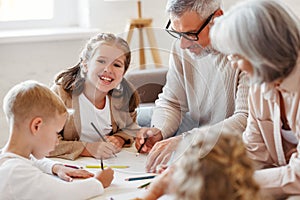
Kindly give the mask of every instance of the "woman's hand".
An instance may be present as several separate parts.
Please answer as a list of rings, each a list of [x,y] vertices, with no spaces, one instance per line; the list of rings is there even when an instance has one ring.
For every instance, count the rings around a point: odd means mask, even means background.
[[[174,171],[174,168],[171,167],[166,170],[161,174],[154,179],[151,183],[147,193],[144,197],[143,199],[146,200],[155,200],[162,196],[162,195],[167,194],[169,189],[169,185],[171,184],[172,175]]]

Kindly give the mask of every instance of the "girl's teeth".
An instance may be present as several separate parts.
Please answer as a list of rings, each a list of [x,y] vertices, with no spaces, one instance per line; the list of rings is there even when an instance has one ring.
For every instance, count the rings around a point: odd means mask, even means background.
[[[107,81],[111,81],[111,79],[106,77],[102,77],[102,79]]]

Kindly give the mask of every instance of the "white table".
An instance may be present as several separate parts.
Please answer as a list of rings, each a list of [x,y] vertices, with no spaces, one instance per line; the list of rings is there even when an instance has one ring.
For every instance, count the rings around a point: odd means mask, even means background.
[[[139,180],[135,181],[125,181],[125,178],[142,176],[149,175],[153,175],[153,174],[145,172],[146,155],[141,154],[138,156],[136,156],[136,149],[133,147],[129,148],[125,148],[119,153],[118,153],[116,158],[111,158],[104,161],[104,165],[124,165],[129,166],[129,168],[121,169],[113,169],[115,173],[114,174],[114,179],[111,185],[107,188],[105,190],[104,194],[92,199],[104,200],[108,200],[115,199],[113,200],[123,199],[121,200],[137,197],[141,197],[146,190],[144,189],[138,189],[138,187],[152,180],[152,179]],[[90,157],[81,157],[73,161],[56,158],[50,158],[54,160],[62,162],[64,164],[68,164],[73,165],[80,166],[89,171],[94,173],[102,169],[99,168],[93,169],[85,167],[88,165],[98,165],[99,167],[100,161]]]

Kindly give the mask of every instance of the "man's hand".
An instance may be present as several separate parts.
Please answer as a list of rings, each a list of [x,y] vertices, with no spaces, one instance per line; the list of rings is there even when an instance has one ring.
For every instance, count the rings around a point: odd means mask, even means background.
[[[155,174],[157,166],[162,165],[166,165],[170,158],[173,152],[177,147],[182,137],[180,136],[176,136],[156,143],[151,150],[147,158],[146,165],[146,171],[149,172],[154,172]]]
[[[74,179],[71,178],[90,178],[94,176],[94,174],[82,169],[75,169],[68,167],[66,167],[60,164],[55,164],[52,169],[53,174],[57,175],[57,176],[63,180],[70,182]]]
[[[151,128],[141,128],[139,132],[137,134],[137,138],[136,136],[135,143],[136,149],[139,149],[141,145],[145,142],[145,138],[148,138],[140,153],[148,153],[152,148],[155,143],[162,140],[163,139],[161,131],[157,128],[153,127]]]

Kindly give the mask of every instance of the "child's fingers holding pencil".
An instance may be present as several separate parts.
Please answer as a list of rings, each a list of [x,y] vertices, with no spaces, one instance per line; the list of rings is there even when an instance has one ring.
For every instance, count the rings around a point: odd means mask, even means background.
[[[114,177],[114,171],[110,168],[106,168],[106,169],[98,171],[95,176],[95,178],[99,180],[102,184],[104,188],[108,187],[111,183]]]

